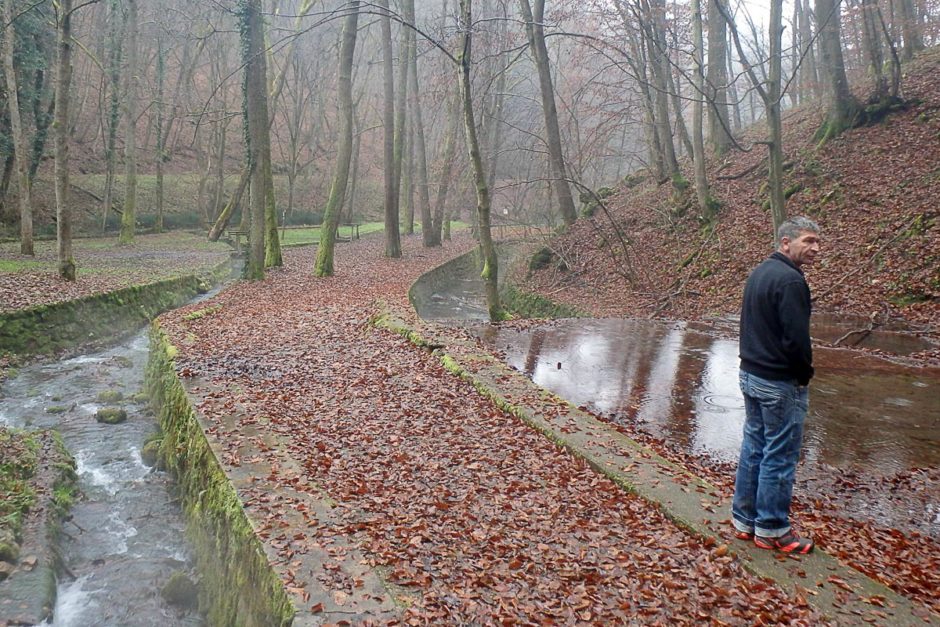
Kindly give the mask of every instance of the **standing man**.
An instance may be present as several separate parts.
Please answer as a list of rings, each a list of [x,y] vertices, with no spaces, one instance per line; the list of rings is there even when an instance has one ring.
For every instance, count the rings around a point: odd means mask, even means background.
[[[756,547],[800,554],[810,553],[815,546],[812,540],[798,537],[791,529],[789,516],[795,472],[801,449],[804,419],[808,408],[808,384],[814,373],[809,328],[811,308],[810,291],[802,271],[802,266],[812,264],[819,250],[819,226],[808,218],[796,217],[783,222],[777,233],[778,249],[752,272],[745,285],[740,322],[740,385],[745,401],[746,418],[732,506],[733,521],[738,539],[753,540]]]

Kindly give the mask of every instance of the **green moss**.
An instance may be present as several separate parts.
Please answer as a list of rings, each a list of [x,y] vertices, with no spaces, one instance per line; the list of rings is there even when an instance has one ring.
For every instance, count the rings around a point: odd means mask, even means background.
[[[202,279],[192,274],[155,282],[150,284],[133,286],[102,294],[96,294],[59,303],[0,313],[0,345],[14,355],[31,355],[52,354],[77,346],[95,346],[122,334],[129,333],[141,327],[161,312],[180,305],[197,293]],[[212,277],[220,277],[229,270],[229,262],[216,266]]]
[[[197,585],[184,573],[180,572],[175,572],[170,577],[166,584],[162,587],[161,595],[167,603],[191,611],[198,609],[198,599],[199,593]]]
[[[155,322],[151,329],[151,348],[146,377],[148,393],[155,408],[159,413],[163,435],[160,451],[161,460],[177,478],[182,506],[187,520],[187,533],[193,545],[201,582],[199,606],[206,615],[207,625],[289,625],[294,618],[295,610],[281,581],[270,565],[239,498],[212,450],[172,364],[177,353]]]
[[[54,405],[48,407],[45,409],[46,413],[53,414],[59,414],[67,412],[70,408],[68,406],[60,405]]]
[[[672,184],[675,191],[680,193],[684,192],[689,189],[690,185],[689,181],[681,174],[683,173],[676,171],[672,176]]]
[[[193,311],[183,317],[185,320],[192,321],[206,317],[221,311],[222,307],[221,305],[216,305]]]
[[[557,258],[554,253],[549,247],[542,247],[533,254],[529,262],[528,267],[531,272],[537,271],[547,267]]]
[[[789,199],[790,197],[803,190],[803,183],[797,182],[787,187],[784,191],[784,195],[785,199]]]
[[[575,308],[555,302],[538,294],[524,291],[514,286],[510,285],[504,288],[501,293],[501,299],[504,307],[518,317],[529,318],[560,318],[581,317],[585,315]]]
[[[99,393],[96,398],[97,402],[102,403],[114,403],[123,400],[123,393],[117,390],[106,390]]]
[[[127,420],[127,413],[124,409],[113,407],[100,408],[96,413],[96,420],[100,423],[108,424],[112,425],[122,423]]]

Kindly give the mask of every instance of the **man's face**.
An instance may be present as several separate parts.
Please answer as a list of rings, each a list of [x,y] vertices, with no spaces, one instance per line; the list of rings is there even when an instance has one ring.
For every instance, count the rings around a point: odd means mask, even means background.
[[[781,241],[780,251],[785,255],[798,267],[805,265],[811,265],[819,251],[820,241],[818,234],[810,231],[801,231],[798,237],[794,239],[784,238]]]

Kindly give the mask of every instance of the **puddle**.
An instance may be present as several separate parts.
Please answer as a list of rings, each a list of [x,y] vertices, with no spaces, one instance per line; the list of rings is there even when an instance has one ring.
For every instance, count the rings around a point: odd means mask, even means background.
[[[674,450],[718,463],[736,464],[744,421],[744,401],[738,386],[737,321],[731,318],[693,323],[614,319],[575,319],[495,327],[477,321],[486,320],[480,280],[468,273],[468,264],[455,264],[413,291],[425,297],[414,301],[422,318],[476,324],[472,326],[489,348],[540,386],[604,418],[659,439]],[[940,538],[940,405],[940,370],[912,368],[848,350],[814,348],[817,373],[810,388],[810,410],[805,424],[804,457],[797,474],[809,491],[829,493],[833,485],[844,491],[840,507],[849,515],[894,527],[915,529]],[[927,341],[902,329],[886,327],[867,335],[862,345],[903,355],[931,347]],[[814,315],[813,337],[829,344],[852,330],[868,328],[868,320]]]
[[[641,426],[647,431],[694,455],[707,455],[721,461],[736,461],[744,418],[743,398],[738,388],[738,343],[690,330],[683,324],[614,319],[604,320],[573,319],[524,330],[488,327],[482,332],[486,344],[539,385],[616,422]],[[821,368],[811,387],[810,413],[806,425],[806,455],[819,463],[866,470],[884,476],[915,467],[940,465],[940,372],[892,367],[891,372],[867,372],[852,363],[844,363],[836,374]],[[851,362],[856,358],[844,351],[816,350],[829,353],[824,361]]]

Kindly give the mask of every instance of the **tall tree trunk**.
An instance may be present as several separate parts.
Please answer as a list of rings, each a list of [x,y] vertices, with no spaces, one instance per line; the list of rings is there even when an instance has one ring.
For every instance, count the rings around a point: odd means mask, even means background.
[[[782,186],[783,172],[783,152],[780,103],[781,97],[782,55],[782,30],[783,0],[772,0],[769,29],[770,48],[769,53],[769,71],[766,79],[758,78],[753,64],[749,62],[737,30],[733,23],[728,9],[722,2],[718,5],[729,24],[736,51],[755,92],[759,93],[767,112],[769,164],[768,179],[773,227],[771,241],[776,245],[776,233],[780,225],[786,219],[785,200]]]
[[[398,188],[395,172],[395,123],[394,78],[391,26],[388,0],[379,0],[378,4],[382,11],[380,19],[383,63],[384,109],[383,115],[384,129],[384,171],[385,191],[384,207],[385,239],[385,257],[400,258],[402,253],[399,227]]]
[[[262,29],[261,0],[241,0],[240,12],[245,70],[246,102],[248,129],[250,189],[249,252],[245,275],[248,280],[259,280],[264,278],[265,258],[265,217],[267,197],[263,150],[265,131],[269,124],[267,106],[267,83],[265,72],[264,38]]]
[[[344,21],[342,42],[340,51],[338,84],[339,106],[338,113],[342,121],[342,126],[337,157],[337,166],[324,215],[324,219],[314,272],[315,276],[327,276],[333,274],[333,260],[336,235],[348,181],[353,139],[354,115],[352,93],[352,70],[354,61],[358,22],[359,0],[351,0],[349,11]]]
[[[566,225],[573,224],[578,217],[567,178],[551,73],[550,61],[546,45],[543,26],[544,0],[535,0],[534,11],[527,0],[519,0],[529,45],[537,68],[552,176],[552,182],[563,220]]]
[[[769,130],[769,188],[773,221],[773,242],[776,247],[776,234],[779,227],[787,219],[783,187],[783,153],[781,120],[782,50],[782,27],[783,0],[771,0],[769,32],[770,40],[769,74],[767,84],[767,114]]]
[[[409,76],[411,100],[409,105],[412,112],[412,123],[414,131],[413,155],[416,166],[415,170],[418,204],[422,228],[422,240],[424,248],[432,246],[434,226],[431,211],[427,164],[427,153],[417,66],[417,53],[416,34],[412,29],[408,29],[409,37],[409,59],[410,69]],[[404,7],[405,19],[411,23],[415,23],[415,13],[414,0],[404,0]]]
[[[405,159],[405,147],[408,129],[407,94],[408,78],[410,66],[407,53],[409,29],[401,26],[399,40],[399,74],[395,97],[395,129],[393,159],[393,178],[396,201],[398,207],[397,211],[400,219],[403,181],[403,175]]]
[[[888,84],[884,69],[884,50],[881,37],[881,17],[877,2],[873,0],[862,0],[862,17],[865,47],[869,61],[869,68],[874,79],[874,88],[870,100],[879,103],[884,102],[888,95]]]
[[[900,0],[901,25],[904,43],[902,53],[902,59],[906,61],[911,59],[914,53],[918,52],[924,49],[924,44],[923,35],[917,9],[914,0]]]
[[[682,101],[681,84],[678,77],[674,76],[674,72],[669,72],[667,76],[668,80],[668,88],[672,100],[675,119],[675,127],[680,139],[680,151],[683,146],[689,155],[693,154],[692,140],[685,123],[682,107]]]
[[[642,0],[646,18],[645,38],[653,76],[653,99],[655,106],[655,123],[659,143],[662,153],[664,176],[673,179],[680,173],[676,156],[669,113],[667,76],[669,71],[668,51],[665,44],[664,25],[663,21],[665,8],[664,0]]]
[[[72,66],[71,56],[72,36],[71,38],[72,0],[60,0],[57,29],[57,78],[56,82],[54,136],[55,154],[55,194],[56,200],[58,275],[68,281],[76,281],[76,269],[72,253],[71,210],[68,196],[69,188],[68,165],[69,149],[69,103]]]
[[[445,220],[445,209],[446,201],[450,187],[453,168],[456,155],[457,136],[459,129],[461,116],[460,111],[461,101],[458,93],[454,95],[449,108],[449,121],[444,145],[439,182],[433,214],[433,235],[430,246],[438,246],[442,245],[443,230],[445,226],[449,228],[449,220]]]
[[[460,29],[462,36],[459,58],[459,77],[463,111],[463,117],[470,159],[476,190],[480,248],[483,261],[482,275],[490,321],[498,321],[504,317],[499,298],[498,287],[498,259],[491,232],[490,217],[490,196],[478,140],[473,108],[471,72],[472,34],[472,0],[460,0],[460,10],[461,18]],[[527,18],[527,29],[532,24],[531,15]]]
[[[156,114],[156,126],[157,146],[155,158],[156,180],[156,203],[157,214],[155,224],[155,232],[162,232],[164,228],[164,166],[166,158],[164,128],[165,109],[164,96],[165,68],[165,52],[162,37],[158,37],[157,48],[157,91]]]
[[[816,48],[813,35],[810,16],[811,10],[808,0],[794,0],[800,8],[799,15],[799,25],[801,47],[804,56],[800,69],[800,87],[804,98],[817,98],[819,94],[819,78],[815,52]]]
[[[818,25],[818,37],[823,68],[828,80],[829,111],[827,121],[817,134],[817,139],[823,141],[836,136],[853,124],[860,107],[859,103],[850,92],[842,52],[839,0],[816,0],[816,17]]]
[[[710,207],[708,184],[706,176],[703,123],[703,115],[705,91],[704,86],[703,36],[701,6],[701,0],[691,0],[694,65],[695,97],[693,105],[692,139],[693,147],[694,182],[697,199],[701,215],[709,217]]]
[[[121,10],[119,0],[110,0],[108,7],[109,24],[108,39],[108,88],[109,92],[107,124],[107,134],[105,154],[106,160],[105,191],[103,195],[101,228],[103,233],[106,229],[108,217],[113,207],[113,201],[112,197],[116,164],[116,144],[117,132],[120,121],[120,70],[122,58],[123,22],[123,14]]]
[[[361,130],[356,106],[354,105],[353,115],[354,125],[354,140],[352,152],[352,168],[350,177],[351,181],[349,186],[348,199],[345,204],[347,217],[346,221],[351,224],[356,221],[355,208],[357,203],[357,199],[359,168],[361,140]]]
[[[7,93],[7,105],[9,112],[13,139],[17,190],[20,208],[20,252],[24,255],[34,256],[32,208],[28,171],[29,161],[26,139],[24,133],[19,105],[17,77],[14,65],[15,35],[15,23],[13,19],[13,0],[5,0],[3,8],[3,22],[6,27],[4,33],[3,62]]]
[[[732,116],[734,130],[738,130],[742,127],[741,108],[738,98],[735,76],[733,69],[733,64],[732,55],[727,55],[728,69],[728,94]]]
[[[413,130],[410,118],[405,120],[405,125],[401,182],[400,187],[399,206],[404,210],[405,216],[404,232],[408,235],[413,235],[415,231],[415,220],[413,184],[414,170],[413,147]]]
[[[137,9],[137,0],[124,0],[126,8],[127,86],[124,105],[125,121],[125,194],[119,242],[123,244],[133,243],[135,234],[137,189],[137,160],[136,137],[137,99],[139,77],[137,60],[139,27]]]
[[[719,0],[708,0],[708,28],[707,71],[705,92],[708,100],[708,135],[710,148],[715,154],[724,155],[731,145],[729,106],[728,105],[728,91],[729,75],[726,69],[728,61],[727,42],[728,24],[716,5]]]

